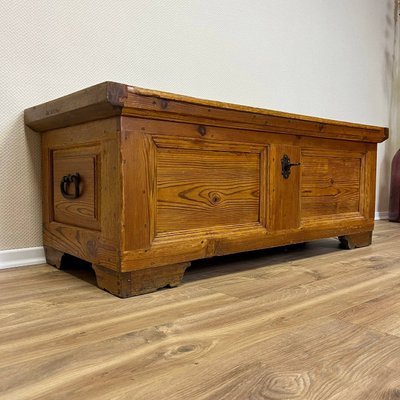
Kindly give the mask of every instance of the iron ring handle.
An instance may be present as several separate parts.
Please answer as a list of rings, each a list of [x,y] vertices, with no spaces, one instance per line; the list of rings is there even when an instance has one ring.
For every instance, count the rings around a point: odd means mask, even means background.
[[[60,185],[61,194],[62,194],[64,198],[71,200],[73,199],[77,199],[80,195],[80,181],[81,181],[79,173],[76,173],[71,175],[71,174],[63,176],[61,180]],[[68,188],[70,184],[74,184],[75,188],[74,194],[68,194]]]

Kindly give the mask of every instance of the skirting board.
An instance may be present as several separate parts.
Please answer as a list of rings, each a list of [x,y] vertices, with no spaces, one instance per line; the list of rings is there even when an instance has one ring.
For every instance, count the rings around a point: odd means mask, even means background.
[[[31,248],[27,248],[4,250],[0,251],[0,269],[40,264],[46,263],[44,251],[44,247],[33,247]]]
[[[32,248],[27,248],[6,250],[0,251],[0,269],[32,265],[38,264],[42,264],[46,263],[44,251],[44,247],[34,247]],[[388,219],[388,212],[375,212],[375,220],[383,220]]]
[[[387,220],[388,218],[388,211],[385,211],[381,212],[375,212],[375,220]]]

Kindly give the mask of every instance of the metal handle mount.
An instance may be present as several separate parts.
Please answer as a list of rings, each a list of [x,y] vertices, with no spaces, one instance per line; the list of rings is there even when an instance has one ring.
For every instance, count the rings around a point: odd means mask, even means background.
[[[282,171],[282,175],[284,179],[288,179],[291,172],[291,167],[294,166],[300,166],[300,163],[291,163],[290,160],[289,156],[286,154],[284,154],[281,160]]]

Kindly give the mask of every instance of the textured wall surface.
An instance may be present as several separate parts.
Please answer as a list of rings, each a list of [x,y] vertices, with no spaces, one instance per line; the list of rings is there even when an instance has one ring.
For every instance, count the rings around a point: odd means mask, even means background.
[[[25,130],[23,122],[23,109],[106,80],[110,80],[194,96],[322,117],[387,126],[391,93],[394,19],[393,0],[286,0],[209,0],[173,0],[167,1],[145,0],[96,1],[92,0],[53,0],[13,1],[0,0],[0,170],[1,178],[0,201],[0,249],[41,246],[40,163],[38,134]],[[383,199],[377,203],[383,211],[387,205],[381,194],[387,192],[387,171],[380,175],[378,191]],[[380,165],[387,166],[390,152],[380,151]]]

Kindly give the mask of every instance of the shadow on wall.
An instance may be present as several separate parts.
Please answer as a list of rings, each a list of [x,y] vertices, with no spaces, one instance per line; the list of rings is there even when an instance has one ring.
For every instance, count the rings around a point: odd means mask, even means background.
[[[23,114],[22,116],[22,122],[24,126],[24,130],[26,141],[29,158],[29,163],[32,167],[32,171],[31,178],[34,183],[35,196],[40,202],[39,204],[40,208],[37,212],[39,219],[41,228],[42,224],[42,217],[41,212],[42,206],[41,173],[41,135],[31,129],[25,125]]]
[[[387,8],[385,32],[385,37],[388,38],[393,35],[393,42],[392,48],[385,48],[385,64],[384,89],[389,105],[389,127],[390,131],[388,140],[379,146],[378,158],[379,168],[379,174],[378,178],[379,186],[377,192],[377,207],[378,211],[384,211],[388,209],[389,197],[391,166],[391,162],[394,155],[399,148],[400,144],[399,134],[400,128],[400,115],[399,111],[400,103],[400,98],[399,53],[399,11],[399,0],[387,0]]]
[[[19,113],[10,124],[2,127],[0,149],[1,164],[6,168],[7,177],[6,181],[9,185],[0,192],[0,213],[1,217],[0,236],[0,250],[40,246],[42,242],[41,225],[41,216],[40,145],[40,135],[24,127],[23,113]]]

